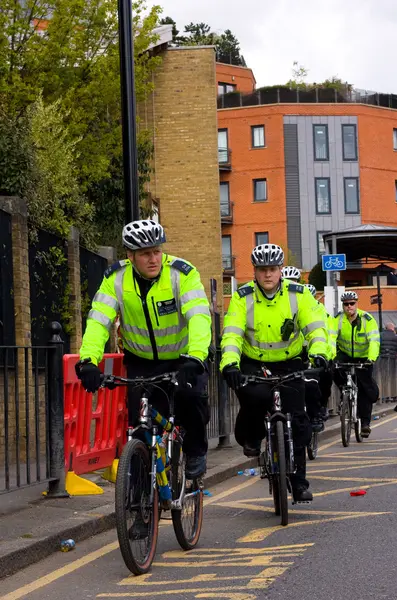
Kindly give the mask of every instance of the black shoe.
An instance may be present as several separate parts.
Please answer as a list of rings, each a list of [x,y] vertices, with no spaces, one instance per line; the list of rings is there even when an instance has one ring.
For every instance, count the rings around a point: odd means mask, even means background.
[[[186,478],[191,480],[196,479],[204,475],[206,471],[206,458],[207,460],[206,454],[202,456],[186,456],[186,465],[185,470]]]
[[[260,453],[260,450],[261,442],[256,443],[258,444],[245,444],[243,448],[243,452],[245,456],[250,457],[259,457]]]
[[[133,524],[129,530],[129,538],[132,540],[139,540],[146,539],[149,534],[149,523],[144,522],[140,513],[138,513]]]
[[[295,503],[302,502],[312,502],[313,498],[313,496],[309,489],[303,486],[300,486],[293,490],[293,498]]]
[[[395,412],[397,412],[397,404],[394,409]]]
[[[312,427],[312,431],[315,433],[319,433],[323,431],[324,431],[324,423],[322,418],[320,417],[315,417],[317,418],[313,418],[311,422]]]
[[[367,438],[368,438],[371,432],[371,429],[369,425],[365,424],[366,425],[362,425],[361,429],[361,433],[362,437]]]

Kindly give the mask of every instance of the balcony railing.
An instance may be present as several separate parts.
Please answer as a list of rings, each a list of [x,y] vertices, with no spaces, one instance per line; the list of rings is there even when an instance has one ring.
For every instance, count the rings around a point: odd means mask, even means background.
[[[364,90],[340,90],[333,88],[316,88],[307,90],[293,89],[286,87],[270,87],[258,89],[251,93],[239,92],[232,92],[219,96],[217,100],[218,105],[218,109],[260,105],[287,103],[334,103],[365,104],[373,106],[379,106],[387,108],[397,109],[397,94],[387,94],[372,92]]]
[[[223,256],[222,258],[222,262],[224,275],[234,275],[235,271],[235,256],[228,255],[230,256]]]
[[[227,204],[222,204],[221,202],[221,224],[232,224],[233,222],[233,204],[234,203],[230,202]]]
[[[225,170],[230,171],[231,169],[231,150],[228,148],[218,148],[218,158],[219,166],[220,170]]]

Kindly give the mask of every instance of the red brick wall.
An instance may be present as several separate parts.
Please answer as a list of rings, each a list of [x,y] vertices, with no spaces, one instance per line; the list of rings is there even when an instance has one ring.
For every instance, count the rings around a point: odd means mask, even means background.
[[[252,92],[255,88],[255,79],[252,70],[248,68],[220,63],[216,63],[216,74],[217,82],[235,84],[237,91],[246,92]]]

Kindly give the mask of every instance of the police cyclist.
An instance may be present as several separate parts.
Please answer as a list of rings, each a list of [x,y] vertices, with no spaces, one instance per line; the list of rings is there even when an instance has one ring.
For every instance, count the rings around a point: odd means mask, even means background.
[[[287,279],[296,282],[300,282],[301,276],[301,270],[294,266],[284,266],[281,270],[281,274],[283,279]]]
[[[370,314],[358,308],[358,294],[353,291],[347,291],[340,296],[344,311],[340,313],[333,319],[331,337],[334,353],[338,362],[368,362],[375,363],[379,355],[380,347],[380,337],[377,322]],[[372,412],[372,404],[378,400],[379,389],[372,375],[373,371],[373,365],[365,369],[357,370],[358,398],[358,411],[361,422],[361,433],[363,437],[368,437],[371,431],[370,424]],[[341,370],[335,370],[334,377],[335,382],[340,388],[346,381],[346,374]]]
[[[100,387],[100,372],[98,365],[102,359],[111,326],[118,314],[120,319],[120,332],[128,378],[153,376],[172,371],[178,371],[179,388],[175,396],[176,417],[185,428],[184,449],[186,456],[186,475],[190,480],[202,476],[206,469],[207,438],[206,427],[209,420],[209,413],[207,393],[208,373],[205,363],[211,341],[211,320],[208,300],[198,272],[193,265],[186,261],[164,253],[162,246],[166,240],[163,227],[152,220],[138,220],[125,225],[121,234],[128,258],[108,267],[101,285],[93,300],[80,352],[80,360],[75,370],[87,391],[94,392]],[[139,390],[128,388],[128,413],[129,425],[135,426],[139,410]],[[168,407],[164,390],[155,388],[150,401],[161,413],[166,414]]]
[[[232,298],[224,322],[224,329],[221,343],[222,357],[220,368],[229,387],[236,391],[240,404],[240,409],[236,422],[235,431],[236,439],[243,448],[245,456],[259,456],[262,440],[265,436],[264,418],[272,403],[270,386],[263,384],[251,384],[241,387],[243,376],[251,374],[262,375],[265,368],[275,375],[283,375],[304,369],[301,356],[304,339],[307,341],[310,360],[317,366],[325,366],[327,353],[327,333],[321,310],[308,290],[303,286],[282,278],[281,268],[284,260],[283,248],[273,244],[264,244],[254,248],[251,256],[255,279],[237,290]],[[296,472],[290,477],[295,502],[312,501],[312,496],[306,476],[306,465],[305,450],[311,438],[311,425],[305,410],[305,385],[303,380],[296,380],[281,388],[283,411],[291,413],[296,467]]]

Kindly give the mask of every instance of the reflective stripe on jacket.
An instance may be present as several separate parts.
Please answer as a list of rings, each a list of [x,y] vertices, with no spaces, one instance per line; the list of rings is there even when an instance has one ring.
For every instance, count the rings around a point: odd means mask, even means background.
[[[81,359],[90,358],[96,365],[101,361],[111,326],[118,313],[120,317],[120,333],[124,349],[142,358],[153,359],[156,353],[160,360],[177,359],[181,353],[189,354],[202,360],[206,359],[211,341],[211,319],[208,300],[198,272],[191,264],[186,261],[164,254],[162,271],[158,280],[153,283],[145,299],[141,300],[139,286],[134,277],[132,264],[128,259],[121,261],[109,270],[92,302],[92,308],[88,315],[87,324],[80,353]],[[145,302],[154,336],[155,348],[153,348],[148,325],[144,312]]]
[[[239,289],[232,297],[229,308],[224,320],[224,329],[221,344],[222,351],[221,370],[228,364],[235,363],[239,365],[242,354],[250,358],[263,362],[275,362],[288,360],[300,355],[306,338],[309,355],[319,354],[327,357],[328,349],[328,336],[322,310],[307,288],[298,284],[294,284],[287,280],[282,280],[281,289],[272,300],[268,300],[253,281]],[[286,320],[293,320],[293,328],[287,341],[282,339],[282,328]]]
[[[357,312],[359,319],[358,324],[353,327],[345,313],[341,313],[333,319],[333,330],[332,337],[334,350],[336,355],[338,350],[353,358],[368,358],[369,360],[376,361],[379,355],[380,347],[380,339],[378,327],[376,320],[368,313],[358,308]]]

